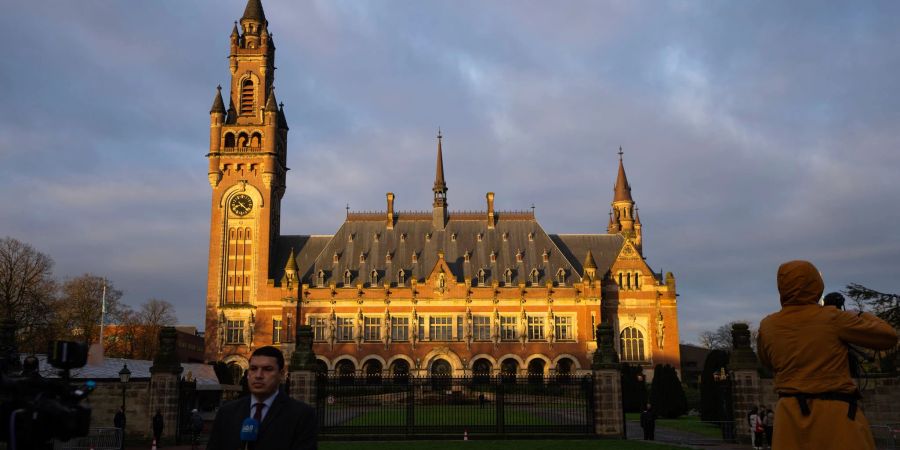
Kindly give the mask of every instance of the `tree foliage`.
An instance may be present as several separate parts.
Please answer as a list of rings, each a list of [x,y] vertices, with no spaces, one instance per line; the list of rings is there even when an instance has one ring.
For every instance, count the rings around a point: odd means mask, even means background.
[[[139,311],[134,311],[127,307],[123,308],[117,324],[110,328],[110,334],[105,336],[106,354],[110,356],[137,359],[152,359],[158,350],[158,335],[163,326],[173,326],[177,321],[174,311],[174,306],[168,301],[157,299],[150,299],[141,305]]]
[[[896,329],[900,331],[900,294],[883,293],[855,283],[847,284],[843,293],[853,301],[861,311],[869,311],[888,323]],[[900,347],[896,346],[893,349],[881,352],[875,352],[877,365],[875,369],[885,373],[896,373],[898,355],[900,355]]]
[[[701,419],[705,421],[719,421],[726,420],[725,411],[725,399],[722,391],[727,387],[715,381],[714,374],[722,368],[727,368],[730,357],[730,353],[726,350],[717,349],[711,351],[706,357],[701,375],[700,387]]]
[[[67,338],[90,344],[98,340],[102,309],[103,293],[105,286],[106,321],[111,322],[118,321],[124,314],[125,308],[121,303],[122,291],[115,289],[114,285],[106,278],[91,274],[85,274],[78,277],[66,280],[63,284],[61,295],[55,308]]]
[[[647,392],[646,383],[643,378],[643,369],[639,366],[633,366],[624,362],[621,366],[622,388],[623,401],[625,412],[641,412],[647,400]]]
[[[671,418],[677,418],[687,412],[687,402],[685,394],[675,368],[667,364],[665,366],[661,365],[657,365],[654,370],[654,376],[651,387],[650,402],[660,417]]]
[[[36,250],[29,245],[7,236],[0,241],[0,318],[14,320],[18,327],[17,338],[20,351],[46,351],[48,331],[52,327],[54,299],[57,287],[52,277],[53,260],[48,256]]]
[[[758,332],[756,328],[750,323],[742,321],[732,321],[719,327],[713,331],[704,331],[699,334],[700,345],[709,349],[731,350],[732,346],[732,326],[737,323],[743,323],[749,326],[751,334],[751,346],[755,352]]]

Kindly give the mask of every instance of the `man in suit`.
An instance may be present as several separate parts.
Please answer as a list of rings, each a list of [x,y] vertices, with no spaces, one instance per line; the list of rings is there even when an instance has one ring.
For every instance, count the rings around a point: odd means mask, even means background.
[[[251,395],[225,404],[217,411],[206,450],[236,450],[246,448],[240,437],[241,425],[246,418],[254,417],[260,424],[256,442],[249,444],[248,448],[258,450],[277,450],[286,449],[317,450],[317,423],[315,411],[311,406],[290,398],[278,389],[284,379],[284,356],[280,350],[270,345],[256,349],[251,355],[247,377],[248,384]]]

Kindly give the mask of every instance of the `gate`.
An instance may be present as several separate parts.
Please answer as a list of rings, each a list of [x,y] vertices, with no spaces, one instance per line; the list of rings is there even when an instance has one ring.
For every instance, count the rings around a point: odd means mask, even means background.
[[[192,414],[192,409],[196,408],[198,404],[197,397],[197,383],[195,378],[189,380],[182,378],[178,383],[179,392],[176,421],[175,439],[177,443],[183,443],[190,442],[192,434],[191,418]]]
[[[593,378],[550,380],[539,379],[461,378],[437,377],[390,380],[355,378],[319,378],[317,404],[320,435],[347,435],[426,436],[476,434],[482,435],[533,434],[592,434],[594,429],[593,408]]]

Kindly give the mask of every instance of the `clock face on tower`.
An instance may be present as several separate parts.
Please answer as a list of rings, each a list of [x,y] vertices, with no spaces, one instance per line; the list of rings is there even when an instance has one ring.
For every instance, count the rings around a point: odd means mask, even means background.
[[[247,195],[243,194],[233,196],[229,204],[231,211],[235,214],[239,216],[243,216],[247,214],[251,211],[253,207],[253,203],[252,198]]]

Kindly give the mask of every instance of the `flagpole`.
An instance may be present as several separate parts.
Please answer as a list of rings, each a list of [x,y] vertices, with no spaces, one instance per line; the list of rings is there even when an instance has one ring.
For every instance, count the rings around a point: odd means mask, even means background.
[[[105,305],[106,289],[106,284],[105,279],[102,292],[101,309],[101,317],[100,326],[99,341],[102,346],[103,343],[103,328],[105,320],[106,304]]]

